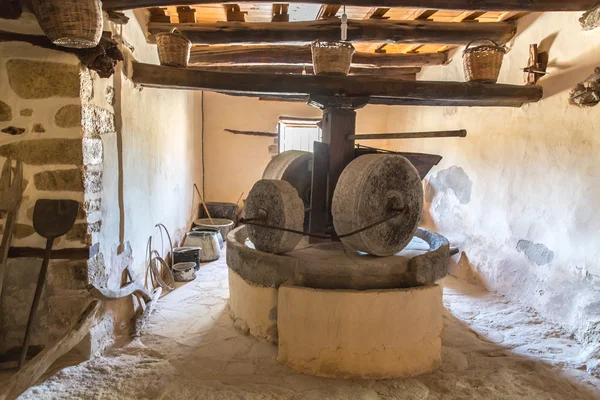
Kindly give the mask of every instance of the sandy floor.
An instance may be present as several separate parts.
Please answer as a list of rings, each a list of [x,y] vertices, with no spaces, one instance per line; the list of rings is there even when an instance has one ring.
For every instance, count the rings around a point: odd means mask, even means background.
[[[183,286],[161,299],[144,336],[124,347],[111,350],[107,355],[60,371],[45,382],[28,390],[20,399],[292,399],[297,400],[358,399],[411,399],[589,399],[600,398],[600,381],[584,372],[580,346],[560,330],[545,322],[532,311],[453,278],[446,278],[444,297],[445,307],[442,364],[439,371],[413,379],[381,381],[339,381],[296,374],[276,362],[276,347],[243,335],[234,329],[227,311],[228,286],[226,265],[223,259],[202,267],[196,280]]]

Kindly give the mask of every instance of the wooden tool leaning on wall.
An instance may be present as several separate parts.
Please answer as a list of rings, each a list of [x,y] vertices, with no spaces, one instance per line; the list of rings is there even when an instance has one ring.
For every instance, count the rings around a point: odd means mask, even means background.
[[[79,203],[73,200],[56,200],[42,199],[37,201],[34,208],[33,225],[36,232],[41,236],[47,239],[47,243],[35,293],[29,316],[19,362],[19,369],[23,366],[25,360],[38,306],[45,283],[54,240],[55,239],[67,233],[72,227],[76,219],[79,208]]]
[[[0,179],[0,210],[8,212],[7,218],[0,247],[0,295],[1,297],[3,283],[9,250],[18,212],[22,197],[22,188],[23,164],[19,161],[17,161],[14,177],[11,183],[12,159],[7,159],[3,167]]]
[[[15,399],[19,396],[31,386],[36,383],[55,361],[75,347],[89,332],[95,320],[95,316],[101,305],[100,301],[94,300],[87,307],[71,330],[53,345],[46,348],[30,361],[10,378],[0,389],[0,400],[10,400]]]

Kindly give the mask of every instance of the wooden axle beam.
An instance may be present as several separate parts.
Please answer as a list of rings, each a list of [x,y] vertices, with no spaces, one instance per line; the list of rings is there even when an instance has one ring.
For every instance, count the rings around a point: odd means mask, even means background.
[[[525,103],[538,101],[543,96],[542,88],[537,86],[523,86],[499,84],[481,84],[471,83],[388,80],[366,77],[345,77],[310,75],[279,75],[213,72],[169,67],[133,62],[130,66],[129,75],[133,82],[141,86],[172,89],[205,90],[247,96],[278,95],[282,97],[304,95],[308,94],[324,96],[361,97],[370,98],[368,103],[377,104],[427,105],[519,106]]]
[[[340,39],[341,29],[339,19],[328,19],[324,20],[291,22],[256,22],[252,23],[226,22],[195,24],[148,23],[148,29],[151,34],[170,31],[175,27],[194,44],[214,45],[219,44],[264,44],[268,43],[309,44],[317,38],[334,41]],[[348,20],[348,40],[354,42],[398,43],[419,44],[436,43],[461,45],[484,37],[500,43],[507,43],[516,33],[516,24],[509,22],[485,23],[420,21],[400,20],[369,20]]]
[[[347,140],[355,141],[356,140],[364,140],[387,139],[405,139],[428,138],[460,137],[466,137],[467,131],[463,129],[461,130],[431,131],[432,132],[417,132],[395,133],[364,134],[348,135],[346,136]]]
[[[194,47],[191,52],[190,64],[195,66],[210,65],[266,64],[305,65],[312,65],[312,54],[309,46],[298,46],[272,45],[270,46],[224,46]],[[441,65],[446,63],[448,59],[448,52],[435,53],[395,54],[376,53],[356,52],[352,57],[352,67],[419,67],[433,65]]]
[[[450,10],[495,11],[546,12],[551,11],[585,11],[591,9],[597,4],[597,0],[473,0],[342,0],[328,0],[326,4],[335,5],[360,6],[367,7],[397,7],[427,9]],[[109,10],[119,10],[149,7],[160,7],[182,5],[191,5],[214,4],[216,0],[103,0],[103,8]],[[292,0],[285,3],[323,4],[323,0]],[[267,2],[266,0],[242,0],[235,3],[248,3]]]

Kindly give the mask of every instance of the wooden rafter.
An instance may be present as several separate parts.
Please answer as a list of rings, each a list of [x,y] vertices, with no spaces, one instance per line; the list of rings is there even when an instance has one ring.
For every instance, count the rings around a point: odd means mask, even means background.
[[[241,65],[237,64],[228,66],[216,65],[190,66],[189,68],[206,71],[237,73],[284,75],[290,74],[295,75],[301,75],[303,74],[314,75],[313,66],[287,65]],[[416,74],[420,72],[421,67],[395,68],[392,67],[368,68],[355,67],[350,70],[349,76],[368,76],[374,78],[396,80],[396,79],[405,80],[416,80]]]
[[[307,65],[313,64],[309,46],[211,46],[209,47],[196,47],[191,50],[190,64],[195,65],[209,65],[266,64]],[[362,52],[358,52],[353,55],[352,64],[355,67],[420,67],[430,65],[441,65],[447,61],[448,53],[416,54],[378,54]]]
[[[327,4],[343,4],[347,6],[378,7],[397,7],[427,9],[450,10],[497,11],[545,12],[552,11],[586,11],[592,8],[597,4],[597,0],[476,0],[355,0],[331,0]],[[214,4],[215,0],[103,0],[104,9],[121,10],[126,9],[188,5]],[[293,3],[322,4],[322,0],[298,0],[286,2]],[[248,0],[237,3],[257,3],[257,0]]]
[[[317,19],[326,19],[335,18],[337,13],[339,10],[341,6],[339,5],[329,5],[325,4],[323,5],[322,5],[317,15]]]
[[[252,96],[269,95],[298,95],[343,96],[339,99],[361,97],[374,99],[378,97],[384,101],[395,101],[418,105],[438,104],[473,105],[517,106],[524,103],[538,101],[542,96],[542,88],[535,86],[522,86],[498,84],[483,84],[452,82],[439,82],[386,80],[368,77],[349,77],[302,75],[282,75],[274,79],[273,75],[212,72],[160,66],[133,62],[129,74],[132,81],[142,86],[175,89],[204,90]]]
[[[453,44],[465,44],[475,39],[488,38],[500,43],[506,43],[515,35],[516,25],[508,22],[479,24],[467,23],[446,23],[431,21],[410,21],[370,20],[348,20],[348,40],[355,42],[367,42],[425,44],[430,43]],[[175,27],[195,44],[244,44],[279,43],[311,43],[316,37],[326,40],[340,40],[340,24],[338,20],[327,20],[280,23],[271,22],[263,23],[235,23],[171,24],[149,23],[149,32],[153,34],[170,31]]]

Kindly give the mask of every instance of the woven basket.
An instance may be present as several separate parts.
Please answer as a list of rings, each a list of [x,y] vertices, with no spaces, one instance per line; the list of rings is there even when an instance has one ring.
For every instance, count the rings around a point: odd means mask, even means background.
[[[463,53],[463,62],[466,80],[470,82],[487,83],[496,83],[497,81],[506,49],[493,41],[488,39],[482,39],[491,44],[471,47],[472,41],[467,45]]]
[[[65,47],[74,48],[91,48],[97,46],[101,38],[103,27],[102,7],[100,0],[33,0],[32,3],[33,10],[40,26],[46,35],[54,44]]]
[[[181,34],[177,29],[173,29],[171,33],[160,33],[156,34],[156,39],[160,64],[166,66],[181,67],[186,68],[190,57],[190,53],[192,45],[191,41]]]
[[[311,45],[313,67],[315,75],[348,75],[355,50],[352,44],[347,42],[339,42],[316,40]]]

